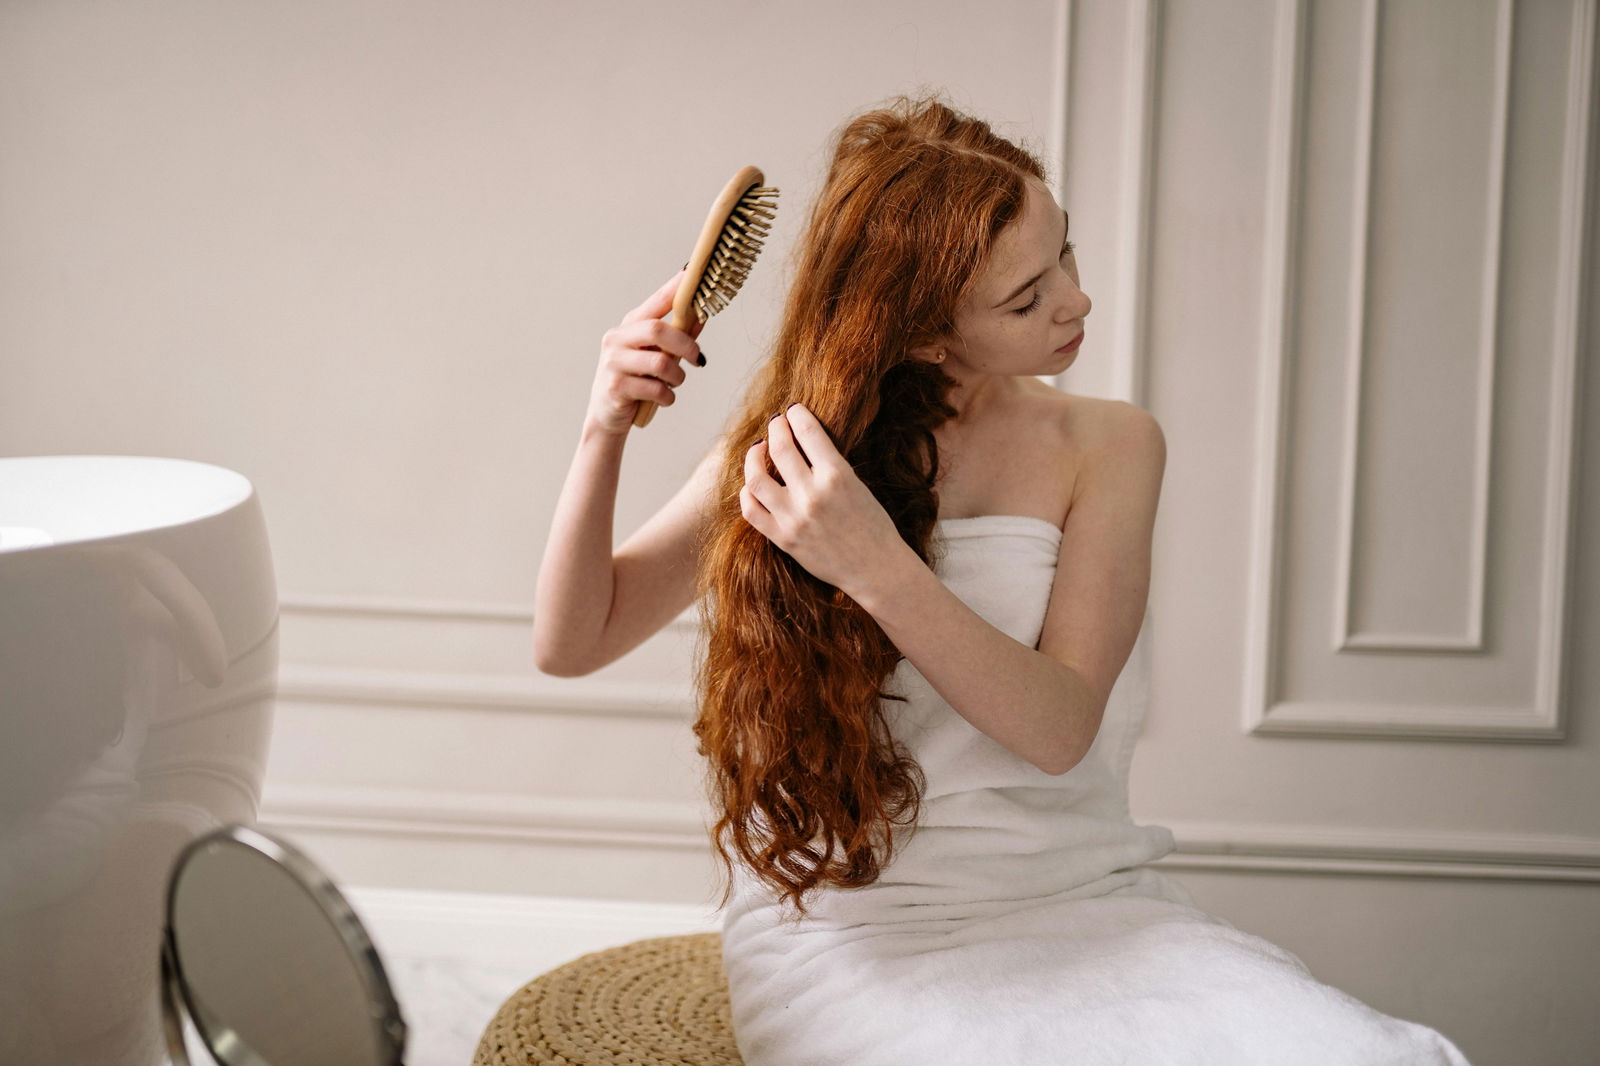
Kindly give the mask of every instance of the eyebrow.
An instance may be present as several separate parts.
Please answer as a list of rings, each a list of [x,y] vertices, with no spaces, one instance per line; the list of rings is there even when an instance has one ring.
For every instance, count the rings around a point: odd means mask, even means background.
[[[994,309],[1000,308],[1014,300],[1043,277],[1044,272],[1042,271],[1019,285],[1013,292],[998,303],[994,305]],[[1066,233],[1070,231],[1070,217],[1067,211],[1063,208],[1062,213],[1064,221],[1064,241]]]

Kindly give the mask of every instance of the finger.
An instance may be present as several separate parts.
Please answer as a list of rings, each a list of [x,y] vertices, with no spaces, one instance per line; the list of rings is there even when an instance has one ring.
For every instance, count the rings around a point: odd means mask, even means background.
[[[787,418],[780,414],[769,421],[767,428],[767,448],[784,484],[793,487],[811,471],[805,455],[793,436]]]
[[[624,315],[622,322],[631,322],[649,318],[660,318],[671,311],[678,287],[686,269],[681,269],[665,282],[642,303]]]
[[[827,465],[836,466],[845,462],[822,423],[803,404],[797,403],[790,406],[785,413],[786,421],[804,455],[812,467]]]
[[[782,488],[767,471],[767,461],[768,455],[765,441],[759,441],[746,451],[744,462],[745,487],[750,491],[753,497],[769,511],[773,510],[778,500],[778,494]]]
[[[748,522],[771,541],[772,535],[768,531],[771,519],[771,515],[760,502],[754,496],[749,487],[745,486],[741,488],[739,496],[741,512]]]
[[[668,353],[657,350],[627,349],[617,357],[614,365],[627,373],[655,379],[674,387],[682,385],[688,377],[680,360]]]
[[[672,324],[668,320],[656,318],[621,324],[615,328],[613,336],[622,341],[626,347],[661,351],[695,364],[699,345],[690,334]]]

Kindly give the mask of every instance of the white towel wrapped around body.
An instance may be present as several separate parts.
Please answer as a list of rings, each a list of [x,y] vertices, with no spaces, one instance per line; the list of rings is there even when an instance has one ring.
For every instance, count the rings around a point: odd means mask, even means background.
[[[1132,824],[1126,782],[1149,691],[1147,626],[1115,686],[1089,755],[1066,775],[1047,775],[971,726],[904,659],[886,685],[908,702],[884,701],[893,733],[921,764],[927,783],[920,821],[872,886],[808,895],[809,917],[795,925],[747,870],[736,869],[735,892],[723,920],[723,951],[737,1044],[746,1066],[1095,1066],[1161,1064],[1236,1066],[1469,1066],[1458,1048],[1432,1028],[1386,1015],[1314,977],[1294,954],[1200,910],[1179,883],[1144,865],[1175,849],[1170,829]],[[1045,520],[1012,514],[940,521],[934,570],[952,591],[989,622],[1031,648],[1038,646],[1063,533]]]

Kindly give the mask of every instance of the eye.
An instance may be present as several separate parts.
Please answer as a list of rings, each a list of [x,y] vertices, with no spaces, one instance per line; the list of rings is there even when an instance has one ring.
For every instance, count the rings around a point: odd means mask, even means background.
[[[1019,315],[1027,315],[1036,309],[1039,303],[1039,290],[1036,285],[1032,301],[1027,305],[1021,308],[1015,309],[1013,313]]]
[[[1019,315],[1028,315],[1036,309],[1039,303],[1039,290],[1036,286],[1032,301],[1027,305],[1021,308],[1015,309],[1012,313]],[[1066,240],[1061,253],[1061,259],[1075,252],[1075,243]]]

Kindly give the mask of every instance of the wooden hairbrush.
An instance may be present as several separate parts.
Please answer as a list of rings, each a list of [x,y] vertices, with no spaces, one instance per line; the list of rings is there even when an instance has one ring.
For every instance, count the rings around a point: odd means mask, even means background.
[[[733,177],[713,203],[675,295],[670,322],[686,332],[726,307],[742,286],[770,228],[769,224],[775,213],[779,189],[764,186],[764,173],[755,166],[744,166]],[[643,427],[651,421],[658,405],[652,401],[640,400],[632,425]]]

